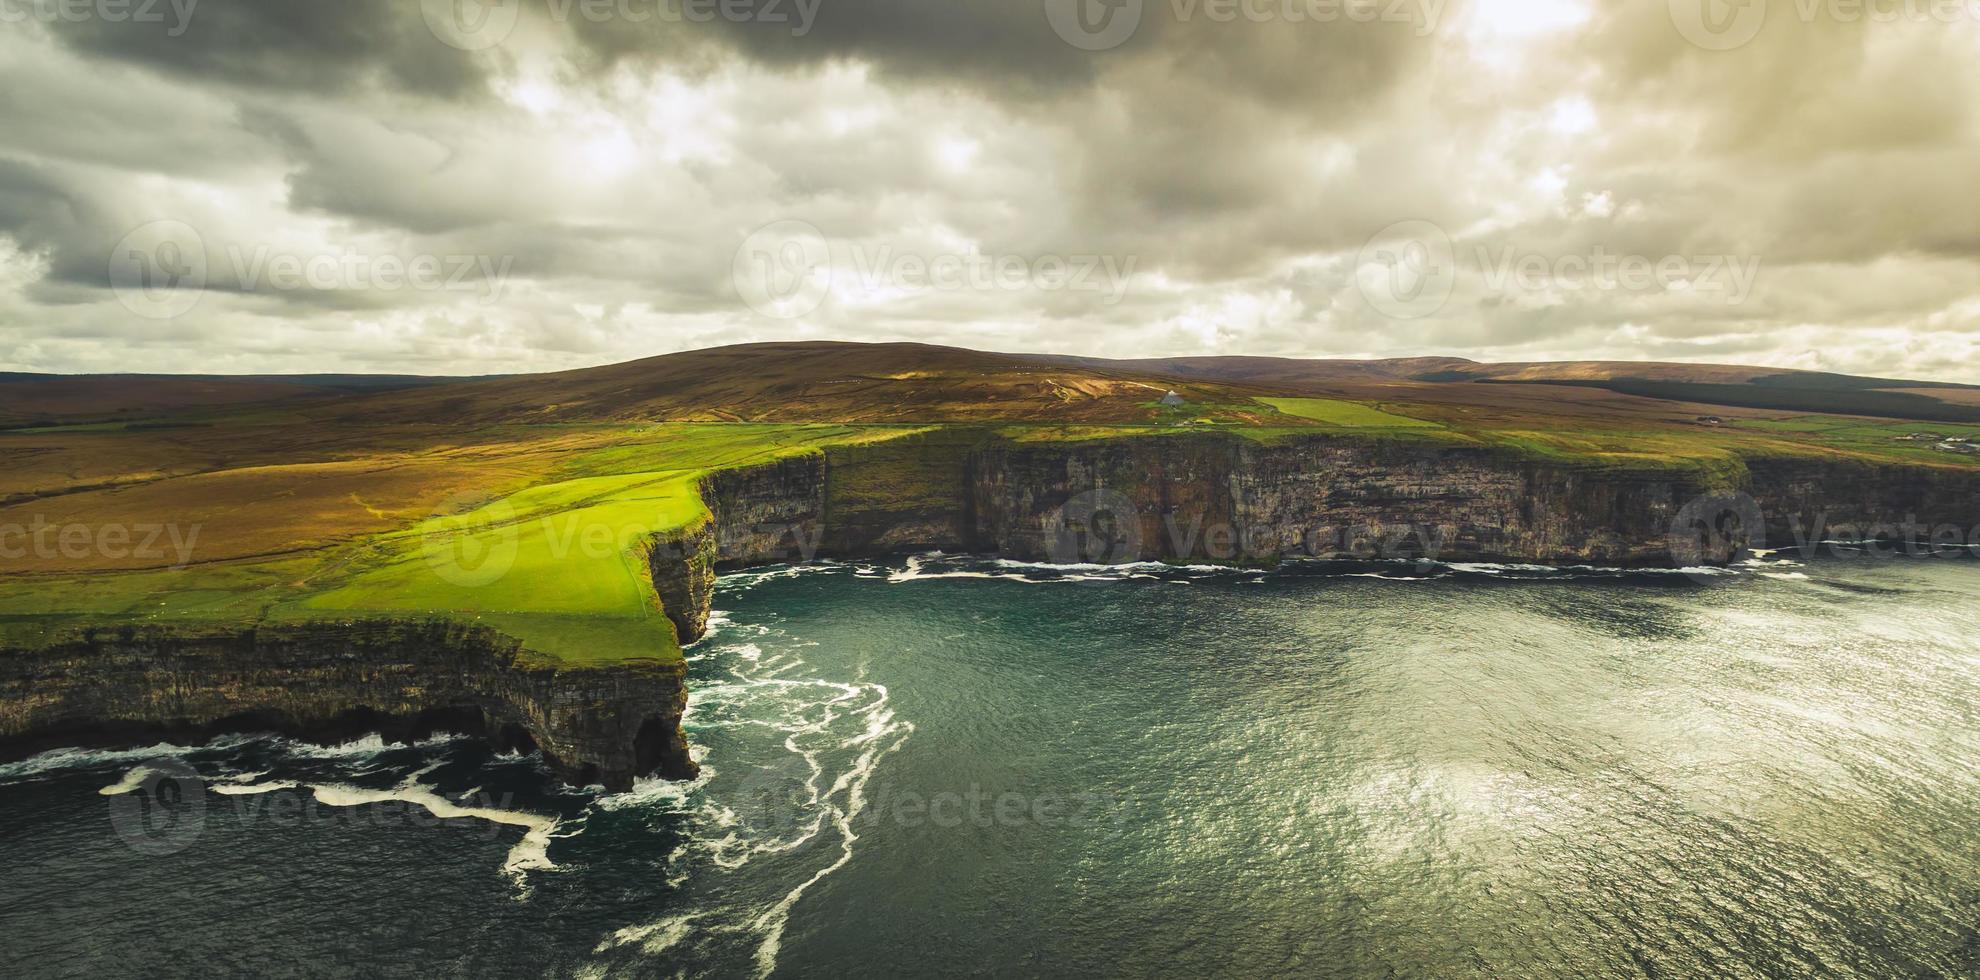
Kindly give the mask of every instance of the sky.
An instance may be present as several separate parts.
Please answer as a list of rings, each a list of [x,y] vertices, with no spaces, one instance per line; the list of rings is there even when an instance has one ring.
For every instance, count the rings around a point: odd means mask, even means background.
[[[464,0],[0,0],[0,371],[477,374],[561,370],[731,343],[807,339],[900,341],[1092,355],[1464,356],[1482,360],[1616,359],[1726,362],[1980,383],[1980,333],[1980,0]]]

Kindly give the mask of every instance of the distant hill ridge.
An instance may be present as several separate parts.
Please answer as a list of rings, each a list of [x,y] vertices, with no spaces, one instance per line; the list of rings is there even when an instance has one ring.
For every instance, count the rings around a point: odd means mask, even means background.
[[[478,377],[338,374],[229,376],[0,374],[0,425],[140,418],[163,412],[279,404],[344,420],[534,422],[647,420],[896,422],[1029,420],[1098,423],[1141,421],[1147,405],[1173,387],[1191,403],[1233,403],[1273,395],[1426,402],[1571,414],[1669,416],[1679,406],[1854,414],[1925,421],[1980,422],[1980,386],[1729,365],[1633,362],[1482,363],[1462,358],[1308,359],[1240,355],[1129,359],[991,352],[910,343],[790,342],[715,347],[571,371]]]

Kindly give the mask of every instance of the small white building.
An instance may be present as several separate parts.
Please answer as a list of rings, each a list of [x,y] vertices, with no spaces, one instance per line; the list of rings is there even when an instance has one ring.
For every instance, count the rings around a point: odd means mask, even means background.
[[[1160,404],[1165,407],[1174,408],[1181,407],[1186,404],[1186,400],[1176,392],[1171,390],[1160,399]]]

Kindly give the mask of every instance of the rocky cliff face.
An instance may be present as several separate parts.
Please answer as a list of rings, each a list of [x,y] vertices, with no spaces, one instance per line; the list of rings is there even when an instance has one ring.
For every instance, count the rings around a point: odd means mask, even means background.
[[[1018,444],[994,445],[973,457],[970,478],[977,546],[1015,557],[1069,561],[1155,560],[1266,563],[1293,557],[1374,557],[1630,564],[1655,562],[1668,553],[1670,529],[1680,506],[1711,488],[1681,471],[1604,469],[1540,462],[1496,449],[1303,437],[1266,445],[1234,437],[1195,436],[1121,441],[1069,447]]]
[[[198,740],[231,731],[274,731],[312,740],[343,740],[374,731],[405,739],[441,730],[485,736],[507,747],[540,748],[550,765],[571,782],[624,790],[638,774],[690,778],[696,770],[678,726],[685,706],[684,665],[643,664],[563,670],[532,666],[514,641],[488,629],[440,621],[302,625],[194,631],[181,628],[82,629],[35,650],[0,650],[0,753],[17,756],[60,745],[128,743],[150,738]]]
[[[1652,466],[1591,465],[1541,459],[1498,448],[1315,435],[1264,443],[1224,433],[1196,433],[1075,442],[1014,442],[985,433],[947,432],[873,446],[836,448],[817,456],[717,475],[704,488],[714,519],[715,568],[936,549],[1056,562],[1168,561],[1261,564],[1293,557],[1389,557],[1617,565],[1722,564],[1747,547],[1792,544],[1810,528],[1856,528],[1867,536],[1903,521],[1980,523],[1980,477],[1954,468],[1893,468],[1841,460],[1759,459],[1721,473]],[[684,641],[700,637],[704,611],[685,613]]]
[[[1770,546],[1790,547],[1830,540],[1856,540],[1865,538],[1930,540],[1935,529],[1959,528],[1963,540],[1971,540],[1980,519],[1980,476],[1962,469],[1938,467],[1901,467],[1842,459],[1771,458],[1751,460],[1751,491],[1767,523]]]
[[[841,558],[934,549],[977,552],[1027,560],[1070,562],[1172,561],[1261,564],[1292,557],[1376,557],[1640,564],[1667,561],[1673,524],[1687,502],[1721,489],[1699,475],[1663,468],[1591,467],[1537,460],[1504,450],[1443,444],[1312,436],[1263,443],[1229,434],[1197,433],[1074,442],[1014,442],[983,432],[947,432],[872,446],[834,448],[824,454],[711,476],[703,492],[714,516],[715,568],[732,568],[820,557]],[[1704,558],[1725,561],[1746,541],[1735,533],[1707,539]],[[685,641],[700,637],[705,609],[678,616]],[[705,593],[697,589],[675,592],[691,603]],[[656,570],[656,580],[681,576]]]

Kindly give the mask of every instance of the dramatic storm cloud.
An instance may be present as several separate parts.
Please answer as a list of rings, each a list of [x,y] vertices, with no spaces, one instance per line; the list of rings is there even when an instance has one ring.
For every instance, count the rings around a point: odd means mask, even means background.
[[[0,370],[509,372],[569,368],[721,343],[798,338],[897,340],[1119,356],[1225,353],[1734,361],[1971,381],[1980,338],[1979,0],[982,0],[0,0]]]

